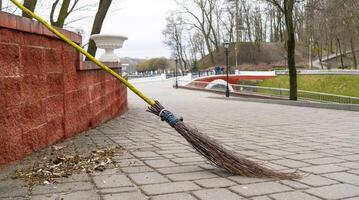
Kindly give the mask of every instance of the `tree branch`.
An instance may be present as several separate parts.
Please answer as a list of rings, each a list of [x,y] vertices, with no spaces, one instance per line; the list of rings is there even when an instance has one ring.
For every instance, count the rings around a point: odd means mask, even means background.
[[[52,5],[52,6],[50,14],[50,22],[51,24],[55,24],[54,17],[54,13],[58,4],[59,0],[55,0],[55,1]]]
[[[80,0],[75,0],[74,4],[72,6],[68,11],[65,18],[67,18],[70,13],[73,12],[75,7],[79,1]]]
[[[272,4],[278,8],[281,12],[285,13],[285,8],[282,7],[280,3],[276,0],[264,0]]]

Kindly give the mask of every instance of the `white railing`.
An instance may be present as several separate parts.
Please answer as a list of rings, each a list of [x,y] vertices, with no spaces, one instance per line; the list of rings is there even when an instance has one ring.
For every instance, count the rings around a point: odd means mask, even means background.
[[[276,76],[276,72],[274,71],[238,71],[237,70],[236,75],[249,76]]]
[[[334,69],[332,70],[297,70],[297,74],[310,75],[359,75],[359,70],[342,70]],[[289,74],[289,71],[287,70],[276,70],[276,75],[285,75]]]

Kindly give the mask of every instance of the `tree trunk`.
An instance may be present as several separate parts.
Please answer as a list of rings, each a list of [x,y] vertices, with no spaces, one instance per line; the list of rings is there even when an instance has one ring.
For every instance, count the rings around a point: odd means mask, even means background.
[[[2,0],[0,0],[0,12],[2,9]]]
[[[23,5],[31,11],[34,12],[37,2],[37,0],[25,0],[23,4]],[[24,11],[22,11],[22,16],[27,18],[31,19],[33,18]],[[0,5],[0,9],[1,11],[1,7]],[[0,3],[1,5],[1,0]]]
[[[288,53],[288,61],[290,89],[290,100],[294,100],[295,102],[298,98],[297,93],[297,73],[295,61],[295,35],[293,23],[293,11],[295,0],[288,0],[284,2],[285,12],[285,17],[287,33],[288,39],[287,37]]]
[[[186,59],[182,56],[181,55],[182,64],[183,62],[184,71],[187,71],[187,64]]]
[[[341,47],[340,39],[337,37],[336,39],[338,44],[340,56],[340,58],[342,69],[346,68],[344,66],[343,57],[343,53]]]
[[[60,0],[57,0],[53,3],[51,11],[50,16],[51,25],[61,28],[63,28],[65,21],[69,13],[68,10],[70,6],[71,0],[63,0],[59,13],[59,14],[56,21],[54,21],[54,14],[59,1]]]
[[[280,21],[279,28],[279,32],[280,42],[283,42],[284,38],[283,37],[283,29],[282,24]]]
[[[273,42],[273,36],[274,35],[273,31],[274,33],[273,28],[273,15],[271,10],[270,12],[270,16],[269,14],[270,20],[270,42]]]
[[[322,48],[318,43],[317,41],[316,44],[317,52],[317,56],[318,56],[321,68],[322,69],[324,69],[322,59]]]
[[[64,0],[61,7],[57,21],[55,24],[55,26],[63,28],[62,27],[64,26],[65,20],[67,16],[68,9],[70,5],[71,0]]]
[[[202,62],[203,61],[203,57],[204,58],[206,54],[205,53],[204,47],[202,46],[199,51],[200,51],[201,57]]]
[[[178,59],[178,60],[180,67],[181,75],[184,76],[184,70],[185,72],[184,67],[184,65],[181,57],[179,54]]]
[[[112,2],[112,0],[100,0],[99,7],[94,20],[92,28],[91,35],[95,34],[99,34],[101,31],[105,17],[106,17],[107,13]],[[94,41],[90,39],[88,48],[88,52],[93,56],[97,55],[96,54],[97,49],[96,45]],[[87,57],[86,60],[89,60]]]
[[[308,62],[309,66],[309,69],[312,69],[313,67],[312,51],[312,38],[310,38],[309,41],[309,57],[308,55],[309,59],[309,64]]]
[[[276,20],[275,24],[276,22],[275,35],[275,42],[279,42],[278,41],[282,42],[281,31],[281,20],[282,22],[281,11],[278,9],[277,8],[276,15]]]
[[[180,44],[179,47],[179,58],[181,62],[180,62],[182,66],[182,71],[187,71],[187,63],[185,58],[183,57],[185,57],[182,46]]]
[[[351,45],[351,49],[353,57],[353,64],[355,69],[357,69],[357,64],[356,51],[353,39],[353,36],[350,41]]]
[[[214,55],[213,54],[209,40],[207,35],[205,33],[204,35],[205,43],[209,54],[210,56],[210,61],[213,66],[215,63]]]
[[[178,44],[176,47],[176,54],[175,59],[176,57],[177,67],[179,64],[179,68],[181,72],[182,77],[184,72],[184,71],[181,55],[183,54],[180,52],[180,48]]]

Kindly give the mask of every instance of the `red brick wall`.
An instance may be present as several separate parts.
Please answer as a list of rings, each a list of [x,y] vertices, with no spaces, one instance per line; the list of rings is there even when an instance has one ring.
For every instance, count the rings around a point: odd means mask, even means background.
[[[37,22],[12,15],[0,12],[0,167],[19,159],[30,153],[97,126],[105,121],[120,115],[127,110],[127,88],[102,70],[78,70],[80,65],[84,65],[80,59],[78,52],[55,37]],[[81,44],[81,36],[62,30],[62,32],[76,42]]]

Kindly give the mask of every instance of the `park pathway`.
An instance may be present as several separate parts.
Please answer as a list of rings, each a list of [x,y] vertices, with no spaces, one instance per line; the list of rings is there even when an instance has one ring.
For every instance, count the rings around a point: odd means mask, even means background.
[[[165,82],[136,83],[144,92],[154,98],[158,98],[165,107],[183,117],[185,121],[218,140],[230,149],[243,156],[248,157],[276,170],[287,171],[300,170],[304,178],[292,181],[286,180],[282,181],[234,176],[210,165],[189,146],[183,138],[156,117],[145,112],[145,104],[132,94],[129,94],[129,111],[124,115],[82,135],[62,143],[76,152],[101,146],[120,145],[127,150],[115,156],[116,163],[102,173],[82,174],[61,179],[59,184],[38,186],[28,191],[23,182],[7,178],[11,170],[3,170],[0,175],[0,199],[44,199],[133,200],[151,199],[156,200],[189,200],[193,199],[210,200],[224,200],[251,199],[255,200],[278,199],[302,200],[307,199],[359,199],[359,113],[352,112],[287,106],[227,100],[218,95],[195,91],[172,89],[170,80]],[[11,167],[13,169],[28,165],[47,154],[45,150]]]

